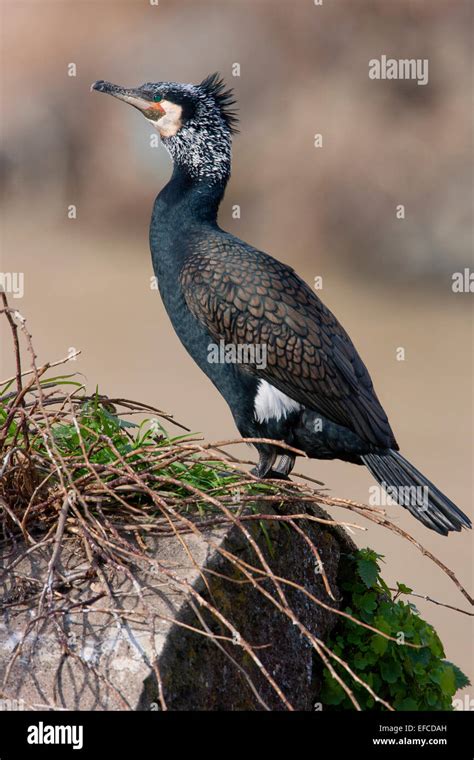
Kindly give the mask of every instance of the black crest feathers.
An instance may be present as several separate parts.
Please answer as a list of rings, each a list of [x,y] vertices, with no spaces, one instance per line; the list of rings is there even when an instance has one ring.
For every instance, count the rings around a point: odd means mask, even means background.
[[[235,109],[236,101],[231,88],[227,88],[223,79],[217,71],[204,79],[199,86],[208,95],[213,98],[220,111],[225,122],[233,134],[237,133],[238,116]]]

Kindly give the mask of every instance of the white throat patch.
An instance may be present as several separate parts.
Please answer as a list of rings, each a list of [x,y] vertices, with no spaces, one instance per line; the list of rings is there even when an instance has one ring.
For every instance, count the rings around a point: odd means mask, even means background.
[[[269,421],[270,419],[278,421],[282,418],[285,419],[290,413],[302,409],[301,405],[264,380],[260,380],[257,394],[254,401],[255,418],[260,423]]]
[[[164,100],[159,104],[160,108],[160,112],[164,112],[162,116],[156,120],[157,119],[147,119],[157,129],[161,137],[171,137],[177,134],[177,133],[182,126],[182,107],[169,101]]]

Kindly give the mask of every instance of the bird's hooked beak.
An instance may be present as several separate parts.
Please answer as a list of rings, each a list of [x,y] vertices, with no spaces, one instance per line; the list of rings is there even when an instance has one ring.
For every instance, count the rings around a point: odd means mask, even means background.
[[[142,112],[150,120],[155,121],[165,114],[164,110],[158,103],[147,97],[140,88],[134,89],[128,89],[103,80],[95,81],[91,86],[91,91],[94,90],[108,94],[133,106]]]

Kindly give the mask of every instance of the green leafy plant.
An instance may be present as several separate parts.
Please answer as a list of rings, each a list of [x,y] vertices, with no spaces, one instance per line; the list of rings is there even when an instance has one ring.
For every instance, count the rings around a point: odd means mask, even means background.
[[[443,646],[434,628],[421,617],[413,603],[400,599],[402,595],[411,593],[411,589],[399,582],[395,592],[391,591],[381,576],[379,564],[383,557],[367,547],[348,557],[341,572],[340,587],[345,596],[345,612],[395,638],[397,643],[342,618],[327,642],[334,652],[347,662],[358,676],[373,688],[374,692],[398,710],[452,710],[452,698],[457,690],[469,684],[469,680],[457,666],[446,660]],[[323,675],[322,702],[326,709],[352,709],[352,703],[340,685],[326,669]],[[354,683],[353,692],[362,709],[383,709],[360,684]],[[345,671],[335,663],[335,669],[342,677]],[[420,645],[414,648],[405,644]]]
[[[157,513],[150,497],[133,476],[139,477],[157,494],[175,502],[178,510],[205,516],[222,514],[206,496],[226,500],[235,510],[242,496],[250,510],[257,509],[248,499],[254,496],[275,494],[279,490],[275,484],[246,480],[242,471],[234,470],[227,460],[217,459],[197,444],[201,440],[192,432],[171,436],[159,420],[160,411],[139,403],[122,399],[111,399],[97,391],[88,396],[82,384],[68,379],[74,376],[68,375],[40,381],[43,392],[43,414],[36,414],[27,434],[23,425],[16,416],[10,417],[10,405],[15,401],[16,393],[10,391],[12,380],[0,390],[0,430],[4,428],[4,449],[13,455],[7,461],[0,496],[4,495],[21,517],[31,497],[32,488],[45,478],[48,490],[42,493],[45,499],[57,491],[59,500],[57,467],[52,463],[52,455],[59,456],[70,474],[69,487],[77,488],[84,498],[92,497],[91,508],[94,512],[94,499],[100,493],[102,508],[116,508],[118,501],[116,485],[122,486],[126,479],[128,500],[133,506],[147,507],[151,520]],[[25,411],[36,410],[40,400],[37,386],[33,386],[27,398]],[[18,479],[15,457],[19,451],[27,453],[22,459],[22,467],[28,468],[28,477]],[[65,386],[74,386],[74,392],[68,396],[68,407],[64,408]],[[123,417],[138,413],[142,419],[139,424]],[[260,525],[271,550],[271,543],[263,521]],[[47,501],[53,507],[51,518],[58,512],[51,501]],[[157,412],[155,417],[143,416],[151,411]]]

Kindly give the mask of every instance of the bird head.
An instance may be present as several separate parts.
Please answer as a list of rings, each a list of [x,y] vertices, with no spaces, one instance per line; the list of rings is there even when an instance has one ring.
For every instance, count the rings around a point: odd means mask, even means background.
[[[231,90],[227,89],[219,75],[216,73],[209,76],[199,84],[185,84],[169,82],[147,83],[131,89],[100,80],[94,83],[90,89],[108,94],[131,105],[142,113],[151,125],[158,131],[163,143],[176,163],[188,168],[190,173],[198,177],[217,177],[224,176],[226,166],[230,167],[230,153],[231,135],[236,132],[237,117],[234,109],[235,101]]]

